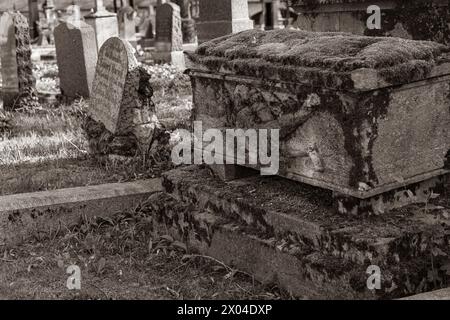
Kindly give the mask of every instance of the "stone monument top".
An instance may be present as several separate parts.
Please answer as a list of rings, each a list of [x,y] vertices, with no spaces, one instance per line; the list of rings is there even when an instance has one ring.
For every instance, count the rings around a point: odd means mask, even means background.
[[[86,18],[106,17],[112,16],[116,16],[116,14],[107,10],[104,4],[103,0],[95,0],[95,11],[87,15]]]

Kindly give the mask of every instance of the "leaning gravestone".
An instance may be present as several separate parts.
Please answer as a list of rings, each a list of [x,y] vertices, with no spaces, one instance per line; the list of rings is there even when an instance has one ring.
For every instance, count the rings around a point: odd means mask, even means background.
[[[29,28],[27,18],[18,12],[5,12],[0,19],[0,36],[1,58],[2,88],[2,94],[4,109],[14,109],[25,104],[36,103],[37,99],[35,91],[35,80],[32,73],[31,50]]]
[[[165,62],[170,63],[182,69],[184,68],[183,43],[181,25],[180,8],[176,4],[170,3],[165,3],[158,7],[156,13],[156,32],[155,47],[156,51],[153,57],[158,62]]]
[[[93,84],[88,118],[85,124],[85,129],[87,133],[92,151],[98,155],[104,155],[113,154],[123,156],[133,156],[137,153],[146,155],[157,139],[159,126],[152,100],[153,91],[149,82],[150,76],[146,70],[139,65],[134,55],[134,49],[128,42],[116,37],[107,40],[100,50]]]
[[[191,16],[190,8],[191,4],[190,0],[176,0],[174,1],[180,8],[180,13],[182,21],[182,25],[183,43],[195,43],[197,39],[196,31],[195,26],[195,21]]]
[[[79,96],[86,98],[90,96],[90,90],[94,76],[97,57],[96,42],[95,33],[92,27],[81,21],[75,21],[73,22],[61,22],[55,30],[54,34],[60,82],[60,86],[62,95],[69,98],[75,98]]]

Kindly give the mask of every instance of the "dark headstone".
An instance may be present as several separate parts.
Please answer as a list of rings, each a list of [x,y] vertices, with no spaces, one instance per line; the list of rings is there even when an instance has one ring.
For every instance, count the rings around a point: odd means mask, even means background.
[[[97,55],[95,33],[92,27],[81,21],[76,22],[63,22],[58,25],[54,32],[58,67],[59,73],[61,93],[65,96],[71,98],[76,98],[77,96],[86,97],[90,97],[90,89],[93,81],[97,59]]]
[[[253,21],[249,19],[248,4],[247,0],[200,0],[200,8],[199,6],[200,16],[196,25],[198,36],[198,42],[200,43],[214,39],[228,34],[235,33],[246,30],[253,29]]]
[[[156,35],[155,44],[156,52],[154,55],[155,60],[159,62],[166,62],[174,64],[181,68],[184,68],[183,45],[181,25],[180,8],[176,4],[170,3],[165,3],[158,7],[156,11]]]
[[[38,27],[37,25],[39,21],[39,11],[38,0],[28,0],[29,18],[30,29],[30,33],[31,39],[36,39],[39,35],[38,31]]]
[[[303,30],[324,32],[332,31],[349,32],[360,35],[377,36],[388,36],[419,40],[430,40],[450,45],[450,29],[448,21],[450,21],[449,1],[441,0],[414,1],[394,0],[380,0],[375,2],[368,0],[357,0],[351,1],[332,0],[322,3],[318,0],[292,0],[293,7],[300,15],[292,25]],[[374,15],[374,11],[367,12],[370,5],[376,5],[380,10],[380,28],[368,28],[368,22],[370,17]]]

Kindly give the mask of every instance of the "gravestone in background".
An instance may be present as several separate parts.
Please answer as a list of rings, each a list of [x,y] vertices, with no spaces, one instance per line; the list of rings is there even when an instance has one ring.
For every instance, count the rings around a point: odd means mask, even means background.
[[[235,33],[246,30],[253,29],[253,21],[249,19],[248,4],[247,0],[200,0],[200,16],[196,25],[199,44],[228,34]]]
[[[32,73],[31,50],[29,28],[27,18],[18,12],[5,12],[0,19],[0,39],[2,86],[1,90],[3,101],[3,105],[6,110],[10,110],[21,106],[26,102],[36,101],[35,84],[35,80]]]
[[[35,39],[39,36],[38,32],[39,12],[38,0],[28,0],[29,19],[30,29],[30,33],[31,39]]]
[[[97,46],[97,52],[101,48],[105,41],[112,37],[119,37],[119,32],[117,14],[107,11],[103,4],[103,0],[95,0],[95,12],[89,14],[85,16],[85,22],[91,26],[95,31]]]
[[[84,126],[90,142],[91,151],[98,155],[114,154],[124,156],[133,156],[138,153],[146,155],[154,142],[155,132],[160,126],[155,113],[155,109],[152,99],[153,91],[150,85],[150,76],[146,70],[140,66],[134,55],[134,49],[127,41],[119,38],[114,37],[107,40],[100,50],[93,84],[88,118]]]
[[[102,47],[99,53],[93,86],[93,91],[89,113],[94,120],[102,123],[113,134],[124,130],[132,125],[131,119],[123,113],[131,108],[126,104],[130,102],[125,96],[128,94],[125,89],[127,82],[136,82],[139,78],[137,73],[138,63],[133,54],[133,50],[127,42],[118,38],[110,38]],[[134,75],[135,79],[131,79]]]
[[[158,7],[156,11],[156,32],[155,47],[156,51],[153,57],[156,62],[165,62],[170,63],[182,69],[184,68],[183,43],[181,25],[180,8],[176,4],[170,3],[165,3]]]
[[[118,13],[119,31],[120,37],[126,40],[136,48],[137,43],[136,32],[136,24],[134,19],[136,12],[131,6],[128,5],[121,8]]]
[[[180,7],[180,14],[182,21],[182,25],[183,43],[195,43],[197,40],[197,38],[195,26],[195,20],[191,18],[190,5],[190,0],[177,0],[173,1]]]
[[[252,30],[201,44],[196,53],[186,54],[192,83],[195,120],[201,120],[203,129],[214,128],[279,128],[280,170],[276,174],[333,191],[339,213],[358,213],[380,214],[412,202],[428,201],[431,188],[442,183],[444,176],[450,168],[450,68],[448,47],[432,41],[418,41],[387,37],[371,37],[337,33],[321,33],[298,30],[283,29],[269,32]],[[405,186],[414,192],[413,196],[405,194]],[[234,54],[227,59],[222,58],[229,52]]]
[[[334,31],[349,32],[360,35],[377,36],[390,36],[418,40],[430,40],[446,44],[450,44],[450,28],[448,23],[450,22],[449,1],[445,0],[416,0],[412,1],[396,0],[329,0],[325,5],[319,0],[292,0],[292,6],[300,14],[292,26],[309,31]],[[366,11],[370,5],[377,5],[381,10],[381,29],[368,29],[367,20],[373,14]]]
[[[81,20],[81,10],[80,6],[76,5],[71,5],[67,7],[65,11],[66,12],[66,16],[65,20],[68,22],[72,23],[77,22]]]
[[[70,98],[75,98],[79,96],[87,98],[90,96],[90,90],[94,76],[97,59],[97,55],[95,33],[91,26],[81,21],[75,22],[61,22],[55,30],[54,33],[61,92],[63,96]]]

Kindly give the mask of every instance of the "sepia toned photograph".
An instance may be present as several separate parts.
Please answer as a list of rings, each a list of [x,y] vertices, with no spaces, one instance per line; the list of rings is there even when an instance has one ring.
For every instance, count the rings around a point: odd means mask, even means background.
[[[156,307],[169,300],[165,313],[178,319],[227,318],[233,317],[270,319],[286,305],[298,310],[304,300],[450,300],[450,0],[0,0],[0,300],[16,301],[31,300],[149,301]]]

